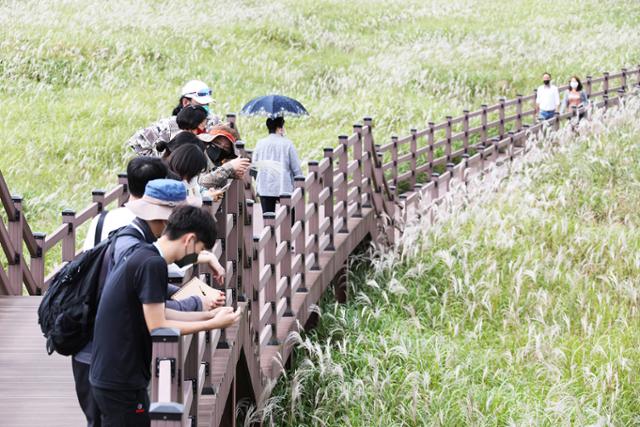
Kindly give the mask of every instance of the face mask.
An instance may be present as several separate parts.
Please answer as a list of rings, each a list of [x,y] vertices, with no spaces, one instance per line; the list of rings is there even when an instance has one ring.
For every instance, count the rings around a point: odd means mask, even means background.
[[[185,256],[178,260],[174,262],[178,267],[182,268],[189,265],[193,264],[197,261],[198,257],[198,255],[195,251],[195,243],[194,246],[194,252],[186,254]]]
[[[210,110],[208,105],[202,105],[202,106],[209,115],[210,111]]]
[[[547,86],[550,84],[550,80],[543,80],[544,85],[548,85]]]
[[[576,89],[578,87],[578,83],[576,81],[572,81],[570,82],[570,86],[572,89]]]

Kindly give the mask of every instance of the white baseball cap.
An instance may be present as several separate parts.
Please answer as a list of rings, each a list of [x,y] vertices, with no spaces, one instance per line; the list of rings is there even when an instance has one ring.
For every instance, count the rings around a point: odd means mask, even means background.
[[[207,84],[199,80],[191,80],[184,85],[181,91],[181,96],[189,98],[194,100],[198,103],[203,105],[213,103],[214,101],[212,97],[212,91]]]

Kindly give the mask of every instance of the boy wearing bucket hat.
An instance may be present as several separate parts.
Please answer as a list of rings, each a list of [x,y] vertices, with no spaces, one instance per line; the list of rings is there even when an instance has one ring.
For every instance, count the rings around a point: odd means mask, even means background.
[[[176,117],[182,109],[189,105],[198,106],[202,106],[207,112],[206,131],[219,122],[219,117],[210,113],[208,104],[213,103],[212,92],[207,84],[199,80],[191,80],[181,88],[179,104],[174,108],[171,117],[162,119],[148,127],[137,131],[127,142],[127,146],[134,150],[138,155],[150,155],[157,156],[157,152],[156,145],[161,141],[167,143],[177,135],[181,130],[177,122]]]

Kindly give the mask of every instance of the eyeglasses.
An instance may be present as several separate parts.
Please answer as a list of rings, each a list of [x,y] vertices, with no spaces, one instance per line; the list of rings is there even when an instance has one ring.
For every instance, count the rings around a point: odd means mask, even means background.
[[[207,89],[203,89],[199,91],[189,93],[190,95],[194,95],[194,94],[198,97],[212,96],[212,90],[208,88]]]

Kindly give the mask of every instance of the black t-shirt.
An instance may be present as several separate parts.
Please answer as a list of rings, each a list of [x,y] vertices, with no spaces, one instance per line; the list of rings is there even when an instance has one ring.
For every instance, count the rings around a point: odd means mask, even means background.
[[[155,246],[144,243],[127,256],[118,261],[110,273],[104,286],[95,322],[94,337],[90,382],[94,386],[112,390],[130,390],[146,388],[150,378],[150,368],[152,353],[151,339],[143,314],[143,304],[164,303],[167,297],[167,284],[168,280],[167,265]]]

